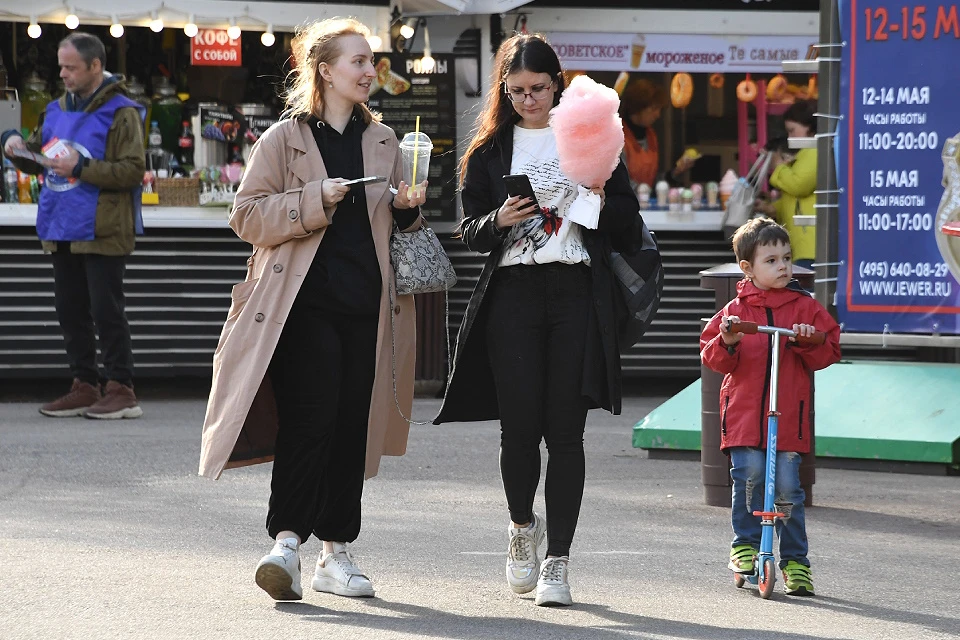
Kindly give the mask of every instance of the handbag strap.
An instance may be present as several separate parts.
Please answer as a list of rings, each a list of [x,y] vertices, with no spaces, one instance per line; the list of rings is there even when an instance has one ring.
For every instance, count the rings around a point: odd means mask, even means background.
[[[439,410],[434,417],[426,421],[418,421],[406,416],[400,406],[398,397],[397,386],[396,357],[396,344],[395,321],[393,287],[391,283],[388,287],[388,296],[390,303],[391,335],[392,377],[394,398],[396,407],[402,418],[412,425],[430,425],[440,414]],[[450,382],[450,373],[452,369],[449,324],[449,290],[444,290],[445,313],[444,317],[445,321],[443,325],[446,339],[447,355],[447,379],[444,396]]]

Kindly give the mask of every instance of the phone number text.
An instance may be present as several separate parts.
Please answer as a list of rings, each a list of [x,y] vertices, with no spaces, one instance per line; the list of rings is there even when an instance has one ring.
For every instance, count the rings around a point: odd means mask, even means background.
[[[920,262],[916,263],[904,262],[869,261],[860,261],[858,268],[860,278],[875,277],[883,278],[910,277],[927,277],[942,278],[950,273],[946,263],[936,263]]]

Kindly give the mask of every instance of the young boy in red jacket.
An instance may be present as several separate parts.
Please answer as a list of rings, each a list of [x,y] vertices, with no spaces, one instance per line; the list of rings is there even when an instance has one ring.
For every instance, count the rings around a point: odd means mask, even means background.
[[[729,331],[729,322],[739,320],[789,328],[806,337],[820,330],[827,335],[823,345],[799,346],[794,339],[782,339],[778,391],[779,410],[776,479],[776,508],[786,516],[776,522],[785,594],[814,596],[804,515],[805,494],[799,480],[800,456],[810,452],[811,373],[840,360],[839,327],[829,313],[793,280],[790,242],[787,230],[770,219],[752,219],[738,229],[733,238],[733,249],[745,277],[738,285],[738,295],[711,319],[701,336],[701,362],[725,376],[720,391],[721,447],[730,457],[733,486],[732,507],[733,540],[728,568],[737,573],[752,573],[761,538],[760,518],[752,513],[763,510],[767,413],[769,404],[769,378],[772,337],[766,334],[746,335]]]

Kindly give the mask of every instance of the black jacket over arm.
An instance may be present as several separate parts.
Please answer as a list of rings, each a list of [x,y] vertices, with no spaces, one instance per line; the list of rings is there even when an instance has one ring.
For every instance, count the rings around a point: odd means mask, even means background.
[[[437,424],[455,421],[491,420],[499,418],[499,410],[486,348],[486,316],[483,300],[492,275],[502,256],[504,237],[497,232],[494,221],[497,212],[508,196],[502,176],[510,173],[512,157],[513,128],[509,127],[490,143],[470,156],[461,197],[463,208],[462,239],[471,250],[489,255],[470,301],[457,337],[449,383]],[[587,333],[581,392],[592,400],[592,405],[619,414],[621,407],[621,371],[616,329],[618,320],[624,317],[626,312],[618,295],[609,263],[610,248],[618,248],[618,238],[627,236],[640,218],[638,201],[630,186],[628,172],[621,162],[604,186],[605,200],[597,230],[583,229],[583,241],[591,257],[592,293],[595,313],[591,315]]]

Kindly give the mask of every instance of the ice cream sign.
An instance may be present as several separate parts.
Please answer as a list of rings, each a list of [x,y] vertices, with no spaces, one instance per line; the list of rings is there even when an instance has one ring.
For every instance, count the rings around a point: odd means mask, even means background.
[[[564,67],[569,70],[598,71],[687,72],[739,72],[778,73],[784,61],[815,57],[812,46],[817,39],[813,36],[739,36],[552,32],[547,34],[548,40],[556,50]]]

